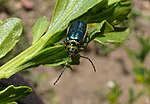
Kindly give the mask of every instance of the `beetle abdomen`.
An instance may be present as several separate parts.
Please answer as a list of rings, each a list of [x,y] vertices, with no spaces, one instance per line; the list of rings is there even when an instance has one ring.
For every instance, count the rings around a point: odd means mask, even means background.
[[[67,35],[67,40],[76,40],[80,43],[82,43],[84,40],[86,34],[87,24],[85,22],[81,21],[80,21],[79,20],[74,22],[70,25]]]

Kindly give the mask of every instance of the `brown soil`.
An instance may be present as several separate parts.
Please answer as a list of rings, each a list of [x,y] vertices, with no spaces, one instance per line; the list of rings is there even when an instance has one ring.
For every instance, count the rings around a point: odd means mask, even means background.
[[[90,58],[94,63],[98,72],[93,72],[93,69],[90,63],[86,59],[81,59],[80,65],[73,66],[74,71],[67,69],[66,70],[61,78],[58,83],[54,87],[53,83],[57,78],[61,71],[62,67],[56,67],[58,68],[42,66],[28,70],[32,73],[27,79],[32,85],[36,83],[35,89],[42,98],[45,104],[110,104],[103,98],[108,89],[108,82],[116,80],[115,81],[120,84],[123,93],[120,100],[121,104],[125,103],[128,98],[128,92],[129,88],[133,88],[137,92],[143,89],[140,85],[135,84],[134,76],[132,70],[133,65],[126,52],[123,48],[118,48],[111,52],[108,56],[104,56],[95,54],[96,47],[94,43],[90,43],[88,49],[91,51],[87,52],[82,52],[81,54],[86,56]],[[30,0],[33,4],[33,9],[27,11],[18,0],[11,0],[7,9],[13,14],[6,13],[0,13],[0,19],[4,19],[10,17],[14,15],[19,17],[23,20],[26,33],[30,44],[32,40],[31,32],[33,24],[36,19],[42,16],[47,16],[50,21],[55,1],[53,0]],[[134,26],[138,29],[131,31],[132,34],[129,39],[125,43],[129,48],[137,50],[140,48],[134,37],[134,33],[135,34],[139,33],[146,36],[149,35],[150,23],[147,19],[143,19],[143,17],[138,17],[134,22]],[[133,0],[133,5],[134,9],[138,9],[145,16],[150,16],[150,0]],[[144,96],[138,100],[136,104],[150,104],[150,103],[147,97]],[[145,66],[150,67],[149,63],[150,61],[150,55],[146,58]]]

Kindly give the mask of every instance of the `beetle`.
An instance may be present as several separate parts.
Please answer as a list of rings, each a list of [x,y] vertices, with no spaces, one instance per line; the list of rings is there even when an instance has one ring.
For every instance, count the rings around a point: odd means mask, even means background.
[[[72,22],[70,26],[69,25],[68,29],[65,42],[65,47],[67,51],[68,56],[69,56],[66,61],[66,63],[60,74],[57,79],[54,83],[54,85],[55,85],[62,75],[68,64],[69,59],[74,57],[79,54],[80,50],[81,52],[87,44],[86,39],[88,38],[87,33],[87,28],[88,28],[86,23],[80,20],[75,20],[77,21]],[[96,68],[95,68],[94,64],[90,58],[80,55],[78,55],[82,58],[86,58],[85,59],[89,60],[92,65],[95,72],[96,72]]]

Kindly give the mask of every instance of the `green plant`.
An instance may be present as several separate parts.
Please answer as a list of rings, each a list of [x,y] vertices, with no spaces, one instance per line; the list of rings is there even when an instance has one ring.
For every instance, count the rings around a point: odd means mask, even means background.
[[[137,35],[136,38],[138,40],[140,47],[140,48],[139,52],[137,52],[128,48],[129,47],[125,47],[125,48],[127,51],[128,55],[132,61],[134,65],[133,72],[134,70],[136,81],[142,83],[143,83],[145,79],[145,74],[146,74],[145,72],[149,69],[145,68],[144,63],[145,59],[148,54],[150,50],[150,37],[146,37],[139,35]]]
[[[144,64],[146,56],[149,54],[150,50],[150,37],[145,37],[141,35],[137,35],[136,38],[137,39],[140,46],[140,48],[139,52],[137,52],[133,50],[129,49],[126,46],[126,48],[128,55],[132,61],[134,66],[133,65],[133,70],[135,77],[134,75],[136,82],[142,84],[145,88],[147,90],[142,92],[146,92],[147,95],[150,96],[150,69],[145,67]]]
[[[82,20],[86,22],[87,24],[91,23],[95,23],[94,27],[88,29],[89,40],[86,42],[88,43],[93,40],[94,40],[102,44],[109,43],[107,42],[116,43],[121,43],[128,38],[128,31],[125,30],[127,29],[115,30],[116,25],[117,23],[117,25],[121,23],[126,19],[131,10],[130,5],[131,7],[131,1],[113,0],[61,0],[57,0],[52,19],[50,23],[49,23],[45,17],[41,17],[35,24],[33,27],[33,41],[31,46],[27,49],[11,60],[2,66],[0,68],[0,79],[4,78],[8,78],[18,72],[32,67],[36,67],[40,65],[57,66],[62,65],[65,63],[68,56],[66,53],[65,47],[61,44],[60,40],[62,40],[65,36],[66,31],[68,26],[71,21],[78,20]],[[20,35],[22,31],[22,23],[19,19],[13,18],[5,21],[0,24],[0,48],[1,52],[0,54],[1,58],[5,56],[14,46],[15,44],[19,39]],[[70,59],[69,64],[77,64],[77,63]],[[115,22],[116,24],[114,24],[114,20]],[[79,61],[79,57],[78,60],[76,61]]]
[[[0,4],[4,4],[5,3],[9,1],[7,0],[0,0]]]
[[[1,23],[0,24],[0,36],[1,34],[0,43],[0,59],[1,59],[5,56],[6,56],[9,51],[12,50],[15,45],[19,40],[19,38],[22,32],[23,27],[22,24],[21,20],[16,18],[11,18],[7,20],[6,20]],[[15,101],[24,97],[28,94],[32,92],[31,88],[27,87],[28,86],[23,86],[15,87],[12,85],[8,86],[7,88],[3,87],[0,88],[0,103],[3,104],[17,104],[13,101]]]
[[[0,103],[3,104],[15,104],[14,100],[15,101],[16,101],[20,99],[25,97],[27,95],[32,92],[31,88],[27,87],[28,86],[23,86],[15,87],[12,85],[8,86],[7,88],[3,87],[5,88],[1,87],[0,90],[1,90],[0,93]]]
[[[143,95],[143,92],[139,92],[139,93],[135,95],[134,91],[131,87],[129,90],[129,93],[128,104],[134,104],[134,103],[137,99]]]
[[[118,103],[119,99],[119,98],[122,93],[121,89],[119,84],[118,84],[114,81],[110,83],[112,83],[111,87],[110,85],[109,87],[109,91],[106,96],[106,98],[110,103],[111,104],[118,104],[119,102]]]
[[[150,37],[145,37],[141,35],[137,35],[136,38],[140,46],[140,48],[139,52],[132,50],[127,47],[125,47],[131,60],[132,60],[135,66],[138,66],[142,64],[143,62],[144,64],[144,61],[150,50]]]
[[[90,40],[89,42],[93,40],[94,39],[99,42],[104,44],[108,42],[120,43],[127,39],[128,36],[126,31],[118,32],[113,29],[114,26],[110,24],[114,21],[123,21],[127,16],[130,11],[130,2],[123,2],[120,0],[106,1],[108,0],[99,0],[89,1],[91,0],[83,1],[76,1],[76,3],[69,1],[60,1],[58,0],[53,15],[52,20],[49,26],[49,28],[48,25],[48,21],[43,17],[36,23],[33,29],[33,42],[32,46],[31,46],[23,52],[8,62],[4,65],[0,67],[0,78],[7,78],[11,76],[17,72],[28,68],[37,66],[42,65],[57,66],[65,63],[67,56],[64,46],[57,44],[56,46],[55,43],[59,42],[65,35],[65,31],[68,26],[69,22],[75,19],[79,19],[83,20],[88,23],[93,22],[97,22],[96,26],[88,30],[89,36],[90,36]],[[44,33],[47,28],[49,29]]]
[[[146,91],[145,91],[148,96],[150,97],[150,69],[146,69],[145,71],[144,78],[144,84]]]
[[[143,94],[143,92],[142,91],[137,93],[136,95],[135,92],[132,88],[128,89],[128,93],[129,95],[127,101],[121,102],[119,102],[120,98],[124,92],[122,90],[120,84],[115,81],[109,81],[107,84],[106,88],[103,90],[107,90],[102,92],[105,92],[104,98],[111,104],[134,104],[136,100],[137,101]]]

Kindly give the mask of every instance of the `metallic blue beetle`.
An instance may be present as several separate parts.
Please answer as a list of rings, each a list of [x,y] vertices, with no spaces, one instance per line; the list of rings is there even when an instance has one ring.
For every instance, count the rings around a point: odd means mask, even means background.
[[[85,22],[81,21],[78,20],[78,21],[73,22],[68,29],[67,35],[66,38],[66,45],[67,53],[72,57],[77,54],[79,53],[80,49],[83,45],[85,41],[86,37],[87,24]]]
[[[54,85],[55,85],[62,75],[65,69],[68,64],[69,59],[70,57],[74,57],[74,56],[79,54],[80,51],[84,48],[84,44],[86,44],[86,42],[85,42],[87,38],[87,24],[85,22],[78,20],[73,22],[72,22],[68,29],[66,37],[65,46],[66,44],[65,48],[66,46],[67,53],[69,56],[67,60],[66,59],[66,63],[63,69],[58,78],[54,83]],[[82,56],[80,54],[80,57],[87,59],[91,62],[92,65],[95,72],[96,72],[96,69],[93,63],[88,57]]]

